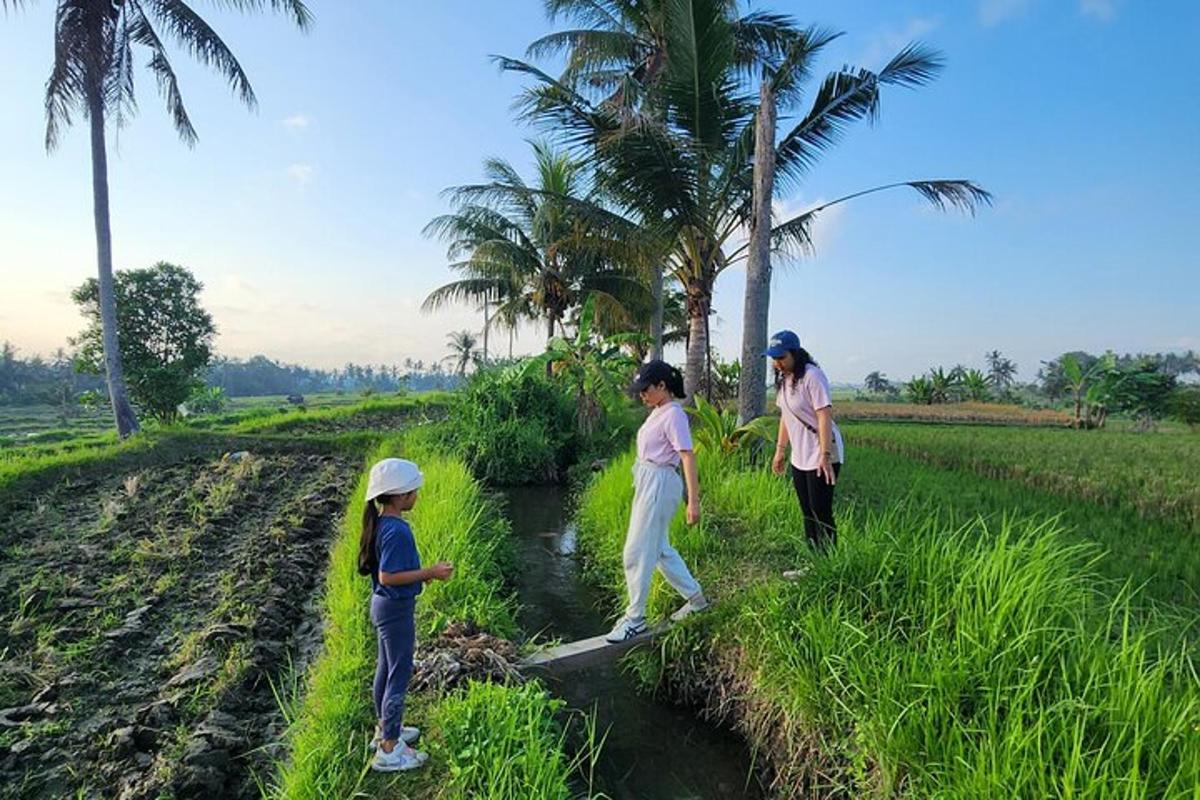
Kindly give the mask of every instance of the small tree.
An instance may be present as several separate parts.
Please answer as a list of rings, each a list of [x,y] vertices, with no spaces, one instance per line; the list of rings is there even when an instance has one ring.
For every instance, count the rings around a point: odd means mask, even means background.
[[[151,268],[116,272],[114,282],[121,359],[134,403],[164,423],[177,419],[180,405],[202,384],[200,377],[212,359],[211,346],[216,330],[211,317],[200,305],[198,296],[203,286],[186,268],[161,261]],[[98,279],[92,278],[73,291],[72,296],[89,324],[72,343],[79,347],[76,363],[81,371],[98,374],[105,369],[105,360]]]
[[[1194,431],[1200,428],[1200,385],[1178,386],[1170,399],[1170,408],[1172,416],[1176,419],[1186,424]]]
[[[873,371],[866,376],[864,380],[864,384],[867,391],[874,394],[889,394],[893,392],[894,388],[891,383],[884,374],[878,371]]]

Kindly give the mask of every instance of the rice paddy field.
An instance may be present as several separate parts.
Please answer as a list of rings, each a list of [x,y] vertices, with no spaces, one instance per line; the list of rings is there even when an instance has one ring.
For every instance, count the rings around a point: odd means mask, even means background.
[[[1164,496],[1196,489],[1197,437],[1142,436],[1152,444],[1131,448],[1129,435],[1017,429],[863,423],[845,426],[849,450],[838,491],[839,546],[828,556],[813,556],[806,546],[800,514],[788,481],[744,460],[705,456],[701,463],[704,522],[690,529],[676,519],[671,538],[717,603],[713,611],[673,630],[658,653],[633,661],[646,684],[735,724],[771,765],[774,792],[781,797],[1007,797],[1200,798],[1200,683],[1195,664],[1200,638],[1200,555],[1194,526],[1176,505],[1144,503],[1133,481],[1093,495],[1032,477],[1065,463],[1096,481],[1122,472],[1161,476]],[[580,542],[596,580],[609,587],[615,614],[624,593],[620,556],[631,495],[628,457],[615,463],[587,490],[579,506]],[[971,455],[999,460],[1004,452],[1021,469],[1005,472],[972,467]],[[664,615],[680,602],[665,585],[656,582],[651,608]],[[806,574],[796,582],[782,579],[782,570],[799,568]]]
[[[508,525],[491,494],[435,432],[454,400],[433,394],[288,411],[251,409],[146,433],[124,443],[100,434],[0,450],[0,578],[0,797],[569,798],[593,796],[587,777],[607,735],[566,710],[544,685],[501,674],[414,689],[409,707],[432,761],[420,773],[382,777],[367,770],[375,641],[365,610],[370,585],[354,571],[365,471],[380,456],[401,455],[420,461],[427,480],[412,518],[425,561],[454,560],[456,580],[428,585],[418,605],[423,664],[437,666],[459,636],[515,658],[519,631],[513,589],[517,563]],[[689,528],[676,518],[671,537],[717,603],[624,662],[645,688],[728,725],[749,743],[772,798],[1200,798],[1200,547],[1196,547],[1200,436],[977,424],[842,420],[849,450],[836,497],[840,545],[827,556],[810,554],[791,484],[745,454],[700,453],[703,522]],[[632,492],[627,453],[591,477],[575,499],[579,553],[614,617],[623,603],[622,549]],[[656,578],[650,615],[669,614],[679,600]]]

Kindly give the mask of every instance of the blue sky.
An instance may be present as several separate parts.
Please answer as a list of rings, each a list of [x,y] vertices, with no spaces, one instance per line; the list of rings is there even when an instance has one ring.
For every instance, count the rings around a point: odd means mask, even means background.
[[[1192,237],[1200,212],[1200,4],[1185,0],[962,0],[958,2],[783,2],[753,4],[846,32],[826,53],[820,72],[848,62],[876,68],[907,41],[918,39],[943,50],[948,68],[931,87],[885,92],[879,124],[857,127],[781,205],[788,211],[880,183],[913,178],[971,178],[994,193],[997,205],[974,218],[931,212],[912,193],[896,192],[857,200],[825,216],[817,227],[817,256],[781,266],[773,288],[771,328],[793,327],[836,382],[857,382],[873,368],[902,379],[936,364],[982,365],[984,351],[996,348],[1016,359],[1023,378],[1032,378],[1040,361],[1070,349],[1136,351],[1200,348],[1200,272]],[[176,65],[200,140],[193,150],[176,139],[149,74],[139,73],[140,113],[113,144],[110,160],[115,258],[119,269],[173,260],[198,274],[220,330],[218,351],[235,357],[259,353],[312,366],[440,358],[448,331],[482,324],[471,308],[423,316],[418,305],[429,290],[450,279],[442,245],[420,237],[424,223],[447,208],[438,193],[447,186],[479,180],[481,160],[495,154],[527,167],[531,131],[513,120],[510,103],[522,84],[494,69],[488,54],[521,55],[529,42],[549,29],[538,0],[417,3],[311,1],[316,25],[304,36],[278,17],[240,17],[196,2],[242,60],[260,100],[255,114],[239,106],[219,79],[177,54]],[[0,335],[26,352],[49,353],[82,327],[67,292],[95,272],[86,127],[75,127],[55,154],[43,152],[42,88],[51,64],[53,1],[0,15]],[[738,267],[718,281],[716,343],[727,358],[739,351],[744,272]],[[532,330],[518,339],[519,352],[537,348],[540,336]]]

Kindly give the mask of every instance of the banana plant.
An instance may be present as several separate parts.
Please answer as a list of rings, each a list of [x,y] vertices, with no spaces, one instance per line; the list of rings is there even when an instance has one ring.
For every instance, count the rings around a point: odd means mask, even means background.
[[[956,367],[948,372],[941,367],[931,368],[929,373],[930,403],[935,404],[942,404],[950,402],[954,399],[957,391],[961,385],[960,369]]]
[[[990,395],[988,378],[979,370],[973,368],[962,371],[960,381],[961,387],[968,399],[978,402],[984,402],[988,400]]]
[[[638,365],[624,350],[625,346],[647,337],[643,333],[623,333],[600,338],[594,330],[596,295],[589,295],[581,310],[574,337],[552,336],[544,353],[524,363],[522,369],[548,371],[551,376],[565,386],[575,400],[578,431],[588,437],[599,429],[605,417],[605,409],[621,402],[621,386]]]
[[[929,405],[933,403],[933,388],[930,379],[924,376],[916,376],[904,384],[904,388],[910,402],[916,404]]]
[[[778,418],[771,416],[758,417],[744,425],[738,426],[736,410],[722,410],[699,395],[695,395],[694,405],[685,409],[692,420],[692,434],[697,450],[717,453],[727,456],[738,450],[748,442],[764,441],[769,444],[773,442],[778,428]]]
[[[1093,426],[1093,411],[1101,417],[1106,416],[1108,399],[1116,387],[1116,357],[1112,352],[1108,352],[1093,363],[1085,370],[1077,357],[1069,353],[1061,357],[1060,364],[1069,389],[1074,399],[1074,413],[1072,426],[1078,428],[1089,428]]]

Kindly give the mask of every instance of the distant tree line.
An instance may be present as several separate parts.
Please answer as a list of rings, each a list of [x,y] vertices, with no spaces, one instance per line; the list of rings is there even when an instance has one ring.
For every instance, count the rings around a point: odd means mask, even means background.
[[[361,365],[349,363],[340,368],[325,370],[278,362],[263,355],[257,355],[248,359],[216,358],[203,378],[207,385],[220,388],[230,397],[347,391],[356,392],[370,390],[378,392],[393,392],[401,390],[421,391],[453,388],[461,378],[445,370],[439,361],[426,365],[425,361],[406,358],[401,365]]]
[[[104,379],[100,376],[81,374],[75,370],[74,355],[62,348],[57,349],[48,360],[36,354],[23,359],[13,344],[5,340],[0,346],[0,405],[17,405],[46,404],[75,406],[80,396],[86,392],[105,392]]]
[[[878,370],[864,377],[865,399],[904,401],[920,404],[938,404],[969,401],[984,402],[995,401],[1025,405],[1065,405],[1073,414],[1074,425],[1082,428],[1103,427],[1110,413],[1123,413],[1147,425],[1170,414],[1192,425],[1197,424],[1200,385],[1190,378],[1200,377],[1200,355],[1192,351],[1180,353],[1130,354],[1070,352],[1043,363],[1034,382],[1022,385],[1015,380],[1017,365],[994,349],[985,355],[986,369],[969,368],[961,364],[948,369],[938,366],[903,383],[894,383]]]

